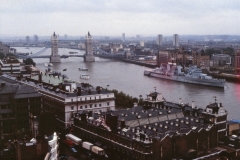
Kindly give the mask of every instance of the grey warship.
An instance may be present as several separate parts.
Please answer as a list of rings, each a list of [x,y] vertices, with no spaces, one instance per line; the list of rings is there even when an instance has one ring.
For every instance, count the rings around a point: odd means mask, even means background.
[[[181,82],[195,84],[209,86],[215,87],[224,88],[225,84],[225,80],[223,79],[215,79],[210,76],[206,75],[208,74],[203,74],[201,69],[196,66],[191,66],[183,71],[182,73],[182,67],[169,64],[166,65],[168,66],[165,66],[161,65],[160,68],[156,68],[152,70],[144,70],[144,75],[146,76],[155,77],[159,78],[164,79]]]

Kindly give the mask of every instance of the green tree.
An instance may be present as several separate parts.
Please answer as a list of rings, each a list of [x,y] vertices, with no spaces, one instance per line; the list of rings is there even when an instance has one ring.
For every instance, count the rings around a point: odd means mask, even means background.
[[[28,58],[25,60],[22,61],[26,64],[24,65],[31,65],[35,66],[37,64],[31,59],[33,58]]]
[[[207,49],[205,50],[205,54],[209,55],[216,54],[220,54],[221,52],[222,51],[212,48]]]
[[[230,47],[226,47],[228,48],[224,48],[223,51],[224,54],[233,55],[234,53],[234,49]]]
[[[120,92],[116,90],[111,90],[114,94],[116,98],[115,100],[116,108],[132,108],[135,102],[139,102],[139,105],[143,105],[143,101],[142,99],[138,100],[138,98],[130,96],[122,92],[122,91]]]

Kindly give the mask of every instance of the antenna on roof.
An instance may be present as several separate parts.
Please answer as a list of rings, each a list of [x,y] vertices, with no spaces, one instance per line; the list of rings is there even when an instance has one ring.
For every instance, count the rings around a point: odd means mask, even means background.
[[[215,104],[217,99],[217,98],[218,97],[214,96],[213,97],[215,101]]]

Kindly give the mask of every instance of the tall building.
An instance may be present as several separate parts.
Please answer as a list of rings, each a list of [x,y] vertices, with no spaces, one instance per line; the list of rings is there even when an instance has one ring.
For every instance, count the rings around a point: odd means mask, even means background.
[[[67,39],[67,35],[65,33],[64,38],[66,41]]]
[[[125,42],[125,33],[122,33],[122,42]]]
[[[157,37],[157,45],[161,46],[162,45],[163,37],[160,33]]]
[[[2,44],[1,40],[0,42],[0,53],[2,53],[6,55],[8,52],[9,54],[10,47],[6,45]]]
[[[87,62],[94,62],[95,60],[95,56],[93,54],[93,41],[92,37],[88,31],[88,35],[86,35],[85,39],[86,53],[84,57],[84,61]]]
[[[136,35],[136,39],[139,40],[140,39],[140,35]]]
[[[173,37],[173,46],[178,47],[179,45],[179,35],[178,34],[174,34]]]
[[[29,45],[30,41],[30,37],[28,36],[26,36],[26,43],[28,43]]]
[[[42,106],[41,105],[41,100],[42,96],[32,87],[28,85],[20,84],[15,80],[15,78],[8,76],[4,74],[0,78],[0,84],[1,82],[0,89],[0,125],[1,123],[0,132],[0,142],[3,138],[6,139],[12,139],[12,138],[16,139],[21,138],[24,134],[28,135],[29,134],[31,130],[30,125],[30,115],[37,116],[40,114]]]
[[[34,35],[34,43],[36,43],[37,45],[38,41],[38,36],[36,35]]]
[[[54,33],[51,37],[51,53],[50,62],[53,63],[60,63],[61,61],[60,56],[58,54],[58,37],[55,33],[54,31]]]

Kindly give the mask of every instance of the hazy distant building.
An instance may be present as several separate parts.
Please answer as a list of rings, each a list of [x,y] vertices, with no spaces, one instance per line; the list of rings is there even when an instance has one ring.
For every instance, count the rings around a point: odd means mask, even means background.
[[[6,45],[2,44],[2,42],[0,42],[0,53],[2,53],[6,55],[8,52],[9,54],[10,47]]]
[[[36,35],[34,35],[34,43],[36,43],[37,45],[38,41],[38,36]]]
[[[157,45],[161,46],[162,45],[163,37],[160,33],[157,37]]]
[[[230,55],[224,54],[214,54],[216,55],[212,55],[213,65],[214,66],[221,66],[230,65],[231,63],[231,59]]]
[[[140,46],[143,47],[144,47],[145,43],[144,45],[144,41],[140,41]]]
[[[173,37],[173,46],[178,47],[179,45],[179,35],[178,34],[174,34]]]
[[[28,43],[29,45],[30,41],[30,37],[28,36],[26,36],[26,43]]]
[[[169,52],[167,51],[159,51],[159,53],[157,55],[157,65],[160,66],[162,64],[167,64],[169,61]]]
[[[67,39],[67,35],[65,33],[64,38],[66,41]]]
[[[51,37],[51,53],[50,62],[53,63],[60,63],[61,61],[60,56],[58,54],[58,37],[55,33],[54,31],[54,33]]]
[[[84,61],[87,62],[94,62],[95,60],[95,56],[93,54],[93,41],[92,37],[88,31],[88,35],[86,35],[85,40],[86,53],[84,57]]]
[[[136,35],[136,39],[139,40],[140,39],[140,35]]]
[[[122,42],[125,42],[125,33],[122,33]]]

